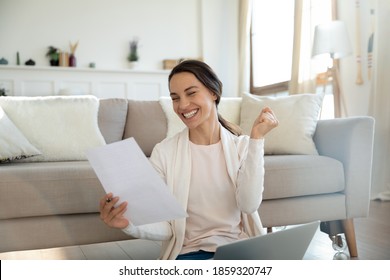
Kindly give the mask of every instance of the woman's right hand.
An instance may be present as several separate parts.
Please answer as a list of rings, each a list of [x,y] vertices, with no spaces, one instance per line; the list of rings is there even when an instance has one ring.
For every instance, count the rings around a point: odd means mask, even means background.
[[[113,197],[113,193],[107,193],[100,201],[99,207],[100,213],[100,217],[103,222],[107,225],[114,228],[124,229],[129,225],[129,221],[123,215],[127,209],[127,202],[122,202],[118,207],[113,206],[119,201],[119,197]]]

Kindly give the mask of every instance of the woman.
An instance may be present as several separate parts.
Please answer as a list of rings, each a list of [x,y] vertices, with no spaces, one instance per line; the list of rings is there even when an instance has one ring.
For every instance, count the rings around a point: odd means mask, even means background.
[[[109,226],[121,229],[129,235],[139,238],[163,241],[161,259],[211,259],[217,246],[230,242],[264,233],[257,210],[262,200],[264,173],[264,136],[279,123],[270,108],[264,108],[254,122],[250,136],[240,135],[239,128],[223,119],[218,113],[217,109],[222,93],[222,84],[211,68],[205,63],[194,60],[180,62],[169,74],[169,88],[174,110],[186,126],[186,129],[172,137],[164,140],[155,146],[150,158],[152,164],[165,181],[176,198],[188,212],[188,218],[140,226],[135,226],[123,216],[127,205],[126,201],[114,208],[119,199],[110,193],[104,196],[100,202],[100,218]]]

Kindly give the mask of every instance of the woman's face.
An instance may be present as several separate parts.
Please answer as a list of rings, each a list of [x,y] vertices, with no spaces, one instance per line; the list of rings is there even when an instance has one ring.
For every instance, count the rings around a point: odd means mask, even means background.
[[[205,125],[210,125],[217,120],[217,117],[215,101],[218,97],[202,84],[192,73],[186,72],[182,72],[172,76],[169,85],[171,99],[172,97],[173,108],[176,113],[189,129],[193,129]]]

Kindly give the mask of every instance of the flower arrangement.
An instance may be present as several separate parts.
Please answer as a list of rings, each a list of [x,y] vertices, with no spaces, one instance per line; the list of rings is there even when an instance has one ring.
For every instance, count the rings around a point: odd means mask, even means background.
[[[130,52],[128,57],[128,61],[133,62],[138,61],[139,58],[138,53],[138,39],[136,38],[131,41],[130,42]]]
[[[76,55],[75,54],[76,50],[78,46],[78,42],[79,44],[78,40],[77,42],[73,44],[70,42],[69,41],[70,50],[70,54]]]
[[[77,64],[76,59],[75,53],[78,46],[78,42],[79,44],[78,40],[77,42],[73,44],[70,41],[69,44],[70,48],[69,65],[71,67],[76,67]]]

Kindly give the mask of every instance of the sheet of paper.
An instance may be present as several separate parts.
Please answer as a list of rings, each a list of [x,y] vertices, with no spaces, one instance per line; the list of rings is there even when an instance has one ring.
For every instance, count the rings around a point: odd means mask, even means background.
[[[87,157],[98,178],[102,184],[107,193],[111,192],[116,196],[120,197],[119,204],[123,201],[128,201],[128,206],[125,215],[134,225],[140,225],[186,217],[188,215],[169,190],[165,183],[151,164],[138,145],[133,137],[128,139],[110,144],[87,151]]]

